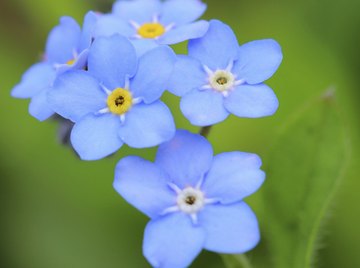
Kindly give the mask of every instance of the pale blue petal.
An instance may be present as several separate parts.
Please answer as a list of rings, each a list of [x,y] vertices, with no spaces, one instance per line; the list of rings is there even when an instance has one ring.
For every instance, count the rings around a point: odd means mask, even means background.
[[[176,205],[176,196],[167,184],[168,180],[167,175],[161,169],[151,162],[135,156],[130,156],[120,160],[116,167],[114,184],[113,185],[116,190],[126,201],[151,218],[156,218],[168,208]]]
[[[199,0],[168,0],[163,3],[162,12],[160,20],[162,24],[168,25],[173,23],[177,25],[181,25],[192,22],[196,20],[203,15],[207,7],[207,5],[203,3]]]
[[[70,70],[79,70],[84,69],[84,68],[87,64],[88,55],[89,53],[89,49],[86,49],[82,51],[75,60],[74,63],[70,64],[61,64],[56,67],[56,71],[57,75],[59,75],[66,72]]]
[[[153,39],[131,39],[131,42],[135,48],[137,55],[138,58],[145,54],[147,52],[153,49],[158,47],[160,45]]]
[[[153,267],[170,268],[181,268],[188,267],[201,251],[203,247],[205,239],[205,234],[203,229],[193,225],[189,216],[182,213],[175,213],[150,221],[146,227],[144,236],[143,253],[146,258]]]
[[[273,115],[276,111],[279,105],[277,98],[274,92],[267,85],[263,84],[257,85],[243,85],[238,87],[229,94],[224,103],[227,110],[231,113],[235,115],[240,117],[255,118]]]
[[[199,215],[199,222],[206,231],[206,236],[205,249],[219,253],[238,254],[246,252],[254,248],[258,244],[260,237],[258,223],[255,215],[248,205],[243,202],[234,204],[225,206],[226,205],[207,205]]]
[[[50,117],[54,114],[54,112],[47,102],[47,93],[48,89],[44,89],[32,98],[30,103],[29,106],[29,113],[34,117],[40,121],[44,121]]]
[[[175,44],[192,39],[199,38],[205,35],[209,27],[209,23],[206,21],[198,21],[193,23],[173,28],[167,32],[157,40],[161,44],[165,44],[170,45]]]
[[[260,40],[250,42],[245,44],[240,47],[239,52],[239,60],[234,64],[233,73],[238,74],[238,79],[245,80],[249,84],[257,84],[262,82],[268,79],[275,73],[279,66],[282,60],[282,53],[280,45],[274,40],[270,39]]]
[[[199,181],[203,178],[204,174],[210,169],[213,157],[213,152],[211,144],[203,137],[199,135],[190,133],[190,132],[183,130],[178,130],[174,138],[170,141],[161,145],[158,150],[155,163],[163,168],[169,175],[171,179],[178,187],[183,188],[187,186],[191,186],[195,187]]]
[[[178,96],[182,96],[194,89],[197,89],[208,83],[206,74],[204,71],[202,66],[199,61],[187,56],[179,55],[175,64],[173,72],[169,80],[168,87],[167,89],[173,94]]]
[[[54,111],[63,117],[71,120],[76,123],[82,117],[89,113],[95,113],[102,109],[107,107],[106,100],[107,102],[107,96],[102,89],[101,89],[97,80],[84,71],[70,71],[58,77],[55,82],[54,87],[48,92],[48,101]]]
[[[81,34],[79,47],[79,51],[82,51],[89,48],[92,42],[95,37],[94,33],[98,18],[102,17],[101,16],[92,11],[89,11],[85,16],[83,24],[83,26]]]
[[[71,144],[82,160],[99,160],[116,152],[123,144],[117,134],[121,124],[120,118],[112,114],[111,113],[99,115],[89,114],[85,116],[74,125],[71,134]]]
[[[81,32],[80,27],[74,19],[70,17],[62,17],[60,20],[60,25],[57,26],[51,31],[47,40],[46,49],[46,57],[49,62],[54,63],[65,63],[70,60],[74,59],[74,53],[77,52],[80,39]]]
[[[113,90],[120,87],[124,87],[125,83],[125,78],[128,76],[132,77],[135,74],[137,66],[137,58],[135,49],[128,39],[119,35],[115,35],[110,37],[101,37],[95,40],[90,50],[90,53],[88,59],[88,67],[89,73],[95,77],[110,90]]]
[[[144,148],[156,146],[171,139],[175,133],[175,124],[171,113],[167,106],[162,101],[157,101],[151,104],[146,104],[142,103],[134,105],[125,115],[125,121],[118,133],[122,140],[131,147],[136,148]]]
[[[261,164],[261,160],[257,155],[249,153],[239,152],[227,152],[215,156],[211,167],[207,175],[202,188],[208,198],[214,198],[218,199],[223,203],[231,203],[239,201],[257,191],[264,181],[265,179],[265,173],[260,168]]]
[[[113,14],[117,15],[117,16],[125,21],[134,21],[140,24],[153,21],[154,15],[158,15],[161,11],[161,2],[158,0],[143,0],[123,1],[121,0],[116,2],[113,6]]]
[[[107,14],[99,17],[95,26],[94,32],[94,36],[97,38],[98,37],[111,36],[115,34],[119,34],[126,37],[131,37],[135,36],[137,30],[133,27],[127,22],[126,22],[118,17],[111,14]]]
[[[190,40],[188,48],[189,52],[189,56],[191,56],[199,60],[203,64],[204,64],[213,70],[220,69],[224,69],[231,63],[238,58],[238,51],[239,47],[238,42],[234,33],[231,28],[227,25],[217,20],[210,21],[210,26],[208,32],[201,38]]]
[[[182,97],[180,104],[181,111],[184,115],[193,125],[200,126],[209,126],[223,121],[229,116],[229,112],[225,108],[223,103],[224,99],[222,94],[211,89],[206,90],[194,90]]]
[[[144,100],[145,103],[151,103],[159,99],[163,93],[166,89],[169,78],[172,73],[173,69],[176,59],[176,55],[170,47],[166,46],[161,46],[148,52],[142,56],[139,60],[137,73],[134,77],[130,82],[130,89],[134,97],[139,97]]]
[[[11,96],[17,98],[30,98],[36,95],[41,91],[50,86],[53,82],[56,76],[56,72],[52,65],[47,63],[37,63],[29,68],[23,75],[20,83],[14,87],[11,93]]]

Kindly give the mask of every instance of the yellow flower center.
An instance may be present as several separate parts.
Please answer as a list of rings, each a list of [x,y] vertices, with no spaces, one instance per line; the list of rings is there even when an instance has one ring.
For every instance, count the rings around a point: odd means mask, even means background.
[[[165,27],[162,24],[158,23],[146,23],[144,24],[138,28],[138,33],[141,37],[146,38],[155,38],[160,36],[164,34],[166,30],[165,31]]]
[[[128,90],[121,88],[117,88],[108,96],[107,103],[109,110],[114,114],[116,114],[121,115],[126,113],[132,106],[132,98],[131,94]]]
[[[67,65],[71,65],[74,64],[75,60],[76,59],[72,59],[66,62]]]

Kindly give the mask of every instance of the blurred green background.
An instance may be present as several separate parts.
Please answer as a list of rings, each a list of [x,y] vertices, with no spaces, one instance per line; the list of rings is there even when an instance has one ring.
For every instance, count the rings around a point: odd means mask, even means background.
[[[0,138],[0,241],[1,251],[0,266],[6,268],[120,267],[149,267],[141,252],[142,234],[147,218],[135,209],[129,206],[112,188],[114,166],[120,158],[128,154],[140,154],[149,159],[153,158],[155,150],[137,150],[123,149],[111,158],[95,162],[80,162],[71,150],[58,144],[56,137],[57,124],[52,121],[41,123],[30,116],[27,111],[28,100],[11,99],[10,89],[20,81],[22,73],[39,58],[43,49],[48,31],[57,24],[60,16],[65,15],[73,16],[80,22],[88,9],[108,11],[113,1],[64,0],[60,1],[34,0],[1,0],[0,5]],[[217,18],[229,24],[237,34],[240,43],[263,38],[275,38],[283,48],[284,60],[279,70],[268,83],[276,92],[281,106],[274,117],[252,120],[232,117],[214,128],[209,138],[216,152],[239,150],[257,153],[262,156],[265,167],[268,160],[266,156],[278,130],[288,118],[310,99],[316,97],[330,87],[335,88],[338,104],[351,143],[351,158],[344,178],[334,200],[325,228],[317,263],[317,267],[360,267],[360,208],[360,179],[359,151],[360,145],[360,87],[360,31],[360,1],[354,0],[337,1],[333,0],[302,1],[268,0],[247,1],[227,0],[207,0],[208,10],[205,15],[206,19]],[[178,99],[167,94],[164,98],[173,111],[179,128],[197,129],[189,125],[178,110]],[[192,267],[223,267],[221,260],[217,255],[204,252]],[[260,210],[256,194],[249,202],[255,211]],[[260,225],[266,229],[266,220],[259,215]],[[185,46],[179,45],[177,51],[183,51]]]

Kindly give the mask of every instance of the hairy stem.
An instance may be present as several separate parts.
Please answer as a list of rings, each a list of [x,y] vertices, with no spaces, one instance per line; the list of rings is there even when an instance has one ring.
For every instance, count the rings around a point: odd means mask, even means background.
[[[245,254],[240,254],[238,255],[221,255],[226,268],[252,268],[252,266],[249,260]]]

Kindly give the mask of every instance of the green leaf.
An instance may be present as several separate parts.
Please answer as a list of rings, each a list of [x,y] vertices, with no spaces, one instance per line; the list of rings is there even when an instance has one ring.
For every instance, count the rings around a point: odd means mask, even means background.
[[[241,254],[239,255],[222,255],[222,258],[226,268],[250,268],[252,267],[250,262],[246,256],[247,255]]]
[[[283,130],[278,141],[271,151],[269,157],[267,181],[263,189],[264,204],[266,220],[263,224],[264,238],[268,245],[274,268],[307,268],[313,266],[321,235],[321,228],[328,211],[330,202],[343,176],[347,160],[347,141],[342,121],[337,108],[334,93],[330,90],[325,95],[306,106]]]

